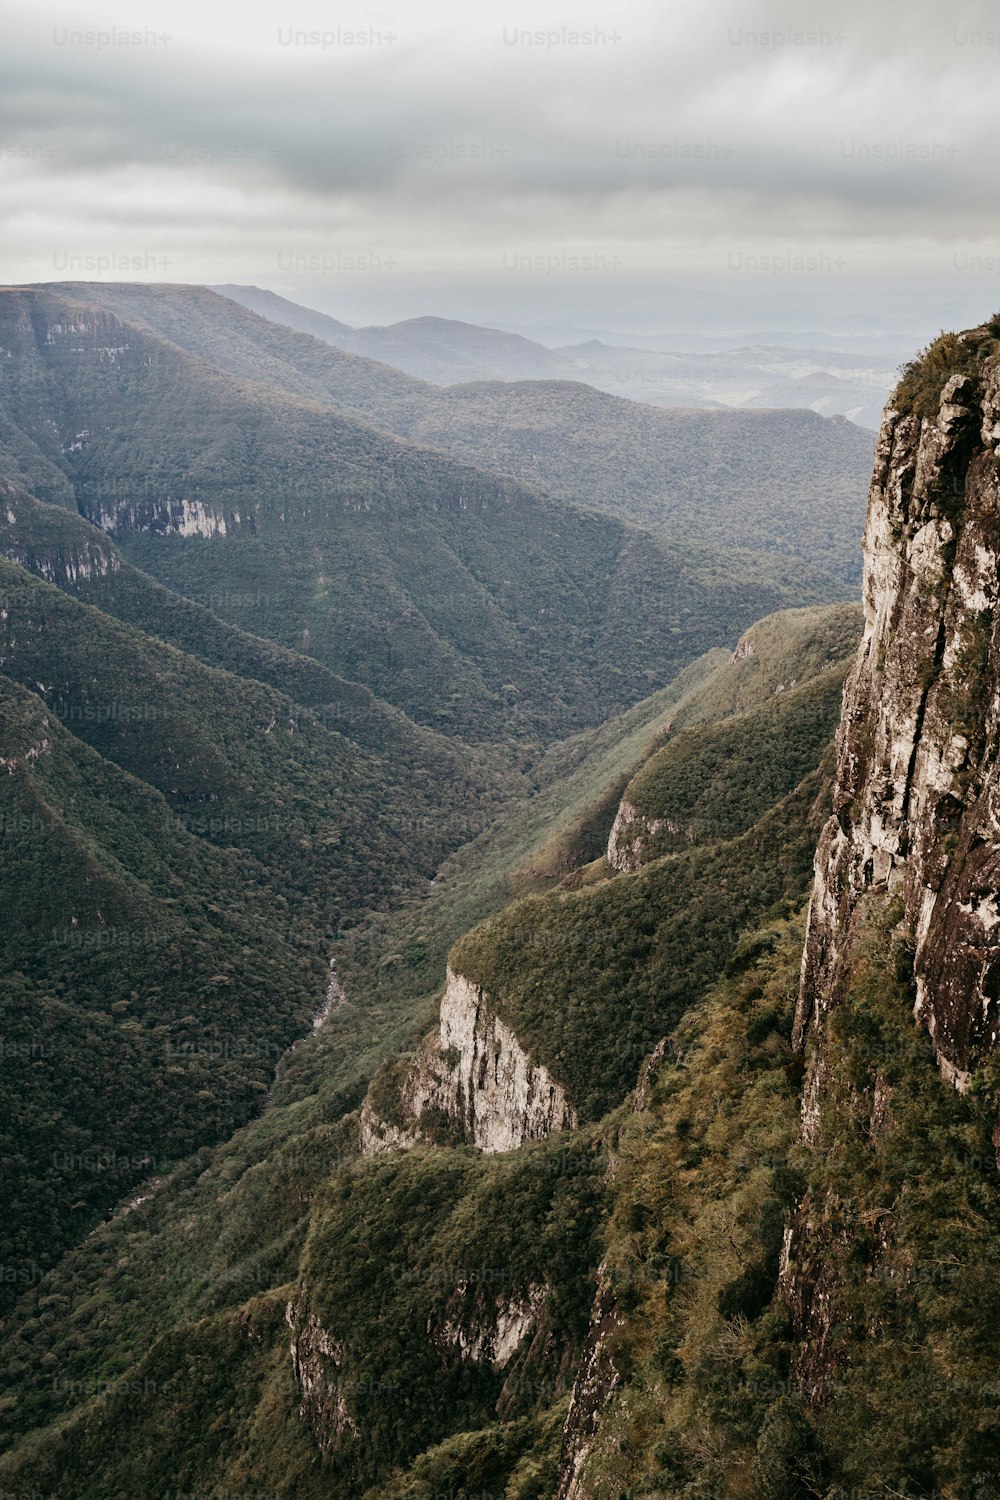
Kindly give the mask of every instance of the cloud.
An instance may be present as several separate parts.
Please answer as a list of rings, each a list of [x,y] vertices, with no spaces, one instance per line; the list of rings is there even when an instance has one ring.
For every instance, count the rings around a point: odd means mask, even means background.
[[[574,16],[552,4],[515,11],[491,3],[473,13],[446,0],[415,8],[373,7],[328,18],[269,5],[101,7],[85,16],[44,3],[10,20],[0,70],[0,230],[6,250],[5,279],[47,279],[66,256],[162,255],[177,280],[274,279],[280,258],[371,253],[395,261],[394,296],[411,296],[449,272],[483,288],[503,281],[502,258],[598,255],[619,264],[603,290],[686,275],[733,276],[732,257],[841,259],[852,277],[918,273],[965,294],[955,263],[968,248],[1000,249],[994,192],[1000,32],[987,5],[967,0],[948,14],[928,2],[890,11],[852,0],[838,7],[711,1],[679,16],[645,0]],[[385,276],[365,293],[387,301]]]

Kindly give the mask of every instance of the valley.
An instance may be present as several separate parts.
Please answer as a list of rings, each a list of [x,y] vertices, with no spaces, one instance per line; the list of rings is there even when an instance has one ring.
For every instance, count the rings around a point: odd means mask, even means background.
[[[4,1177],[0,1488],[100,1500],[168,1494],[507,1500],[988,1494],[995,1477],[996,1245],[995,863],[998,324],[944,337],[903,371],[872,458],[868,434],[810,411],[670,411],[547,377],[434,385],[346,348],[314,316],[289,327],[206,289],[103,283],[0,291],[0,659]]]

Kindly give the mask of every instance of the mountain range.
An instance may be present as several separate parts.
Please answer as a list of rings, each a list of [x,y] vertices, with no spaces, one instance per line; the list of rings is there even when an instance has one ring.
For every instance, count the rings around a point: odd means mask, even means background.
[[[650,529],[672,544],[733,555],[737,550],[778,554],[774,562],[794,558],[799,575],[820,571],[855,587],[860,575],[859,539],[872,454],[872,436],[844,419],[826,419],[807,411],[668,411],[601,393],[577,381],[488,382],[439,388],[270,322],[205,289],[108,284],[97,287],[66,284],[59,294],[95,300],[118,316],[144,326],[233,375],[333,407],[341,416],[381,428],[404,442],[448,452],[461,461],[502,473],[533,489]],[[756,559],[748,572],[767,574],[767,565]]]
[[[996,777],[998,321],[940,340],[906,368],[886,410],[871,472],[860,608],[854,560],[872,454],[861,429],[805,412],[663,411],[559,379],[438,387],[201,288],[77,284],[0,290],[0,795],[4,1108],[0,1488],[108,1500],[141,1494],[479,1500],[987,1495],[997,1490],[997,1322]]]
[[[873,339],[840,349],[818,336],[813,348],[798,340],[786,342],[766,333],[750,342],[707,347],[699,337],[629,339],[612,333],[549,346],[511,331],[432,316],[406,319],[387,326],[354,327],[254,286],[221,285],[213,289],[274,321],[321,338],[342,349],[369,357],[441,386],[489,381],[564,380],[580,382],[615,395],[667,408],[808,408],[824,416],[842,415],[864,427],[877,429],[883,404],[893,386],[905,343]]]

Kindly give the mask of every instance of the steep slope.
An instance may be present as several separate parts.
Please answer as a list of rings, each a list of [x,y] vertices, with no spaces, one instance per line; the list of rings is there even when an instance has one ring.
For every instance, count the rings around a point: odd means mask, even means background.
[[[76,284],[61,288],[68,295],[101,304],[127,319],[136,319],[242,379],[266,381],[288,391],[323,401],[410,440],[450,452],[464,461],[506,473],[531,486],[668,535],[675,542],[790,555],[854,585],[860,571],[857,538],[862,529],[872,450],[872,435],[842,420],[829,421],[809,411],[667,411],[603,393],[569,379],[481,383],[442,390],[280,327],[201,288]]]
[[[865,488],[871,465],[872,435],[840,418],[828,420],[808,411],[672,411],[645,406],[575,384],[550,382],[542,389],[520,381],[505,386],[475,385],[442,391],[434,407],[394,427],[412,439],[482,463],[558,495],[578,497],[606,512],[676,537],[796,556],[841,578],[854,580],[858,572],[857,537],[863,525]]]
[[[488,802],[490,790],[502,793],[510,777],[505,754],[471,749],[415,724],[360,684],[338,676],[313,658],[285,648],[226,623],[213,610],[243,601],[223,584],[199,598],[180,596],[128,563],[109,536],[63,506],[45,505],[12,486],[7,489],[0,512],[0,551],[11,561],[124,624],[176,647],[209,666],[268,685],[308,708],[329,728],[439,786],[443,804],[472,792],[468,785],[457,793],[458,784],[471,774]]]
[[[820,841],[801,972],[793,983],[794,939],[746,951],[754,972],[736,984],[720,1074],[706,1078],[698,1054],[682,1074],[669,1059],[644,1101],[654,1116],[623,1150],[621,1190],[604,1267],[603,1326],[595,1323],[583,1370],[598,1371],[600,1382],[578,1379],[566,1431],[561,1500],[610,1500],[630,1485],[674,1497],[702,1487],[754,1496],[993,1495],[1000,1484],[995,1390],[1000,1199],[995,1162],[1000,1114],[991,987],[997,834],[992,804],[996,734],[997,410],[1000,322],[942,337],[907,370],[885,413],[870,497],[866,544],[864,637],[846,689],[832,814]],[[678,1291],[664,1300],[657,1270],[667,1264]],[[769,1114],[747,1110],[749,1088],[769,1100]],[[741,1122],[720,1127],[717,1100]],[[768,1055],[755,1059],[746,1046],[764,1038]],[[786,1041],[794,996],[793,1053]]]
[[[10,562],[0,559],[0,659],[4,705],[0,791],[4,848],[2,966],[5,997],[4,1096],[19,1125],[8,1140],[5,1233],[17,1249],[2,1264],[46,1265],[128,1186],[193,1147],[230,1132],[264,1097],[276,1059],[308,1026],[329,984],[327,957],[341,927],[427,881],[449,850],[480,829],[517,782],[498,767],[473,764],[448,744],[362,705],[360,737],[353,739],[342,716],[339,730],[264,682],[213,668],[108,616]],[[75,568],[116,557],[98,533],[86,554],[75,536]],[[121,1069],[126,1085],[108,1093],[107,1078]]]
[[[553,739],[635,702],[712,644],[726,640],[776,603],[829,596],[830,587],[777,565],[769,577],[729,556],[696,563],[689,554],[599,516],[539,498],[519,485],[372,431],[310,402],[234,381],[162,339],[104,312],[41,292],[4,292],[0,298],[0,340],[6,348],[0,404],[42,457],[64,476],[63,500],[114,537],[128,558],[186,597],[215,600],[214,612],[242,629],[313,656],[336,674],[361,682],[418,721],[468,739]]]
[[[997,821],[995,815],[1000,321],[942,338],[905,375],[885,415],[866,531],[865,628],[846,686],[836,759],[822,749],[855,619],[849,609],[760,622],[725,663],[713,657],[631,731],[645,738],[616,763],[604,745],[568,804],[553,845],[570,859],[562,885],[540,860],[547,831],[499,842],[506,877],[541,883],[455,944],[436,1038],[383,1064],[362,1092],[331,1093],[319,1042],[289,1059],[271,1108],[227,1146],[180,1166],[156,1198],[108,1226],[20,1299],[6,1353],[4,1409],[20,1435],[0,1464],[7,1487],[123,1497],[144,1484],[405,1499],[487,1492],[512,1500],[731,1497],[752,1500],[984,1500],[1000,1491],[996,1372],[1000,1358],[1000,1091],[993,994]],[[622,847],[622,822],[641,823],[618,865],[579,862],[603,823]],[[73,1305],[103,1275],[126,1295]],[[613,820],[605,766],[636,817]],[[813,899],[802,911],[819,826]]]
[[[371,935],[367,966],[359,949],[343,1010],[281,1064],[269,1109],[228,1145],[176,1169],[148,1203],[108,1225],[25,1298],[10,1333],[4,1377],[11,1423],[25,1437],[0,1464],[2,1478],[47,1485],[60,1473],[81,1494],[123,1495],[150,1479],[195,1488],[258,1486],[288,1495],[393,1493],[393,1467],[411,1464],[427,1486],[510,1483],[512,1495],[552,1495],[558,1483],[560,1435],[573,1375],[583,1351],[607,1195],[613,1185],[607,1148],[619,1115],[574,1130],[569,1114],[512,1153],[493,1131],[504,1124],[502,1100],[484,1093],[474,1115],[489,1135],[437,1108],[432,1143],[418,1142],[405,1154],[365,1150],[357,1046],[341,1052],[337,1034],[385,988],[406,991],[411,958],[392,924]],[[547,846],[586,854],[597,827],[607,836],[621,783],[671,735],[670,715],[689,726],[785,700],[780,687],[823,666],[857,627],[849,607],[763,622],[733,658],[714,655],[613,733],[553,753],[544,784],[506,843],[500,830],[490,836],[496,865],[514,880],[558,880],[563,868],[542,876]],[[784,847],[782,803],[773,811],[771,835],[720,843],[726,879],[760,852],[748,911],[803,886],[811,841],[796,827],[820,785],[816,771],[793,794]],[[624,1098],[671,1005],[639,984],[645,1015],[626,1033],[611,1016],[603,1024],[613,1049],[612,1104]],[[666,932],[682,921],[679,910],[660,912],[669,858],[638,873],[550,898],[553,933],[566,903],[613,889],[634,890]],[[70,1318],[38,1318],[38,1296],[65,1295],[73,1308],[81,1288],[113,1266],[124,1296]],[[403,1057],[375,1075],[365,1108],[391,1104],[412,1061]],[[736,905],[730,931],[707,933],[704,973],[717,972],[738,933]],[[691,884],[690,955],[706,937],[697,925],[715,867],[702,894]],[[482,902],[504,899],[502,881],[488,890],[489,849],[474,879]],[[594,904],[591,955],[604,944],[608,905]],[[462,912],[460,870],[439,897]],[[559,776],[574,785],[553,830]],[[192,1360],[204,1374],[197,1395],[189,1383]],[[55,1362],[60,1382],[34,1379]]]
[[[73,736],[34,694],[0,677],[3,939],[4,1044],[0,1058],[4,1111],[2,1264],[10,1269],[0,1290],[5,1304],[73,1244],[124,1192],[198,1146],[221,1138],[261,1106],[277,1057],[306,1026],[327,982],[321,923],[309,911],[290,915],[287,901],[258,862],[237,848],[215,849],[183,826],[160,795],[100,757]]]

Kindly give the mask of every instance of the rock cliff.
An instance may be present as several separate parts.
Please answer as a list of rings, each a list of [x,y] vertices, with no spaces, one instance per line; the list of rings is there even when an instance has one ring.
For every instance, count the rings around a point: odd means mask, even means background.
[[[370,1093],[362,1110],[360,1126],[362,1153],[409,1146],[426,1135],[431,1122],[443,1118],[458,1127],[465,1142],[487,1152],[511,1151],[526,1141],[543,1139],[555,1130],[576,1128],[576,1114],[563,1089],[545,1067],[532,1062],[509,1027],[494,1013],[483,990],[449,968],[445,993],[441,1003],[439,1032],[428,1039],[400,1084],[398,1108],[394,1106],[392,1119],[380,1110]]]
[[[824,1017],[836,999],[860,904],[870,892],[894,891],[902,901],[905,924],[913,938],[917,1013],[930,1033],[942,1072],[960,1088],[998,1040],[1000,988],[1000,787],[998,783],[998,735],[1000,499],[996,457],[1000,441],[1000,359],[987,352],[971,373],[953,374],[942,384],[934,416],[923,416],[901,404],[887,408],[878,442],[865,537],[864,637],[845,690],[833,811],[818,848],[795,1039],[801,1047],[811,1031],[821,1040]],[[817,1105],[822,1071],[821,1059],[807,1089],[806,1120]],[[963,335],[973,349],[982,335]]]
[[[843,1085],[836,1078],[837,1044],[829,1018],[846,997],[872,912],[892,910],[896,942],[912,956],[914,1014],[929,1034],[941,1074],[962,1092],[996,1048],[1000,1034],[1000,769],[1000,642],[997,637],[1000,590],[1000,368],[995,327],[947,339],[948,363],[939,371],[933,355],[906,378],[886,412],[878,441],[865,536],[864,637],[845,689],[833,809],[818,846],[793,1043],[807,1058],[802,1107],[802,1138],[815,1143]],[[799,1340],[795,1371],[811,1403],[822,1401],[841,1291],[831,1266],[843,1257],[847,1221],[821,1198],[806,1196],[786,1236],[781,1281]],[[867,1138],[875,1143],[892,1117],[891,1091],[878,1073],[863,1103]],[[884,1218],[876,1254],[887,1254],[892,1219]]]
[[[626,797],[620,803],[609,837],[606,855],[608,866],[620,873],[633,873],[642,867],[646,846],[663,830],[678,835],[682,832],[680,826],[669,818],[651,819],[640,812]]]
[[[310,1428],[321,1452],[327,1452],[345,1436],[354,1441],[359,1438],[358,1428],[349,1410],[343,1389],[341,1376],[344,1360],[343,1347],[322,1327],[314,1313],[304,1314],[296,1302],[290,1301],[286,1309],[286,1321],[292,1332],[290,1349],[293,1377],[300,1396],[299,1415]]]

